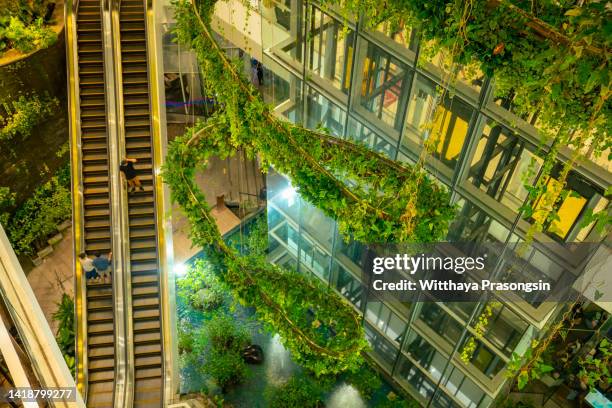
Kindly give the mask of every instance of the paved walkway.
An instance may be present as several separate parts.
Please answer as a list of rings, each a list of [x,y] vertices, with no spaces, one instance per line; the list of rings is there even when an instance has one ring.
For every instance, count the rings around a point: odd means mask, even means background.
[[[64,234],[64,238],[55,248],[54,252],[44,260],[42,264],[30,270],[27,274],[28,279],[54,334],[56,330],[56,325],[51,316],[57,309],[57,304],[61,299],[63,293],[74,294],[72,239],[72,232],[69,228]],[[263,176],[256,171],[254,163],[243,160],[241,156],[237,155],[231,159],[221,160],[214,158],[210,160],[208,169],[204,173],[197,174],[196,181],[205,194],[210,205],[215,205],[217,195],[225,195],[226,202],[238,202],[242,196],[242,202],[249,197],[253,199],[253,194],[257,194],[263,183]],[[189,224],[178,208],[174,208],[172,213],[173,221],[173,243],[175,254],[175,263],[186,261],[202,249],[193,247],[189,238]],[[240,223],[240,219],[226,207],[214,208],[212,212],[222,233],[229,231]]]

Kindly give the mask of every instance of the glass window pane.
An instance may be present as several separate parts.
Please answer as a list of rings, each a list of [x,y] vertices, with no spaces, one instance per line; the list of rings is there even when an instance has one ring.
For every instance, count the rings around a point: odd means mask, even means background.
[[[374,151],[384,154],[391,158],[395,158],[396,152],[396,145],[384,137],[379,135],[364,125],[352,118],[349,118],[348,133],[347,137],[362,143],[363,143]]]
[[[266,74],[264,83],[261,89],[265,102],[271,105],[293,123],[302,124],[302,108],[303,100],[301,87],[303,82],[296,76],[270,58],[264,56],[264,61],[263,68]]]
[[[261,31],[263,48],[268,49],[282,59],[299,66],[302,60],[303,48],[303,19],[304,15],[303,11],[302,1],[298,0],[272,0],[259,3],[262,17],[261,21],[262,27]]]
[[[377,357],[377,361],[390,371],[395,360],[398,350],[394,345],[381,334],[372,326],[366,322],[364,322],[366,337],[372,349],[372,353]]]
[[[307,36],[308,42],[308,69],[317,75],[330,81],[334,87],[342,91],[347,94],[350,87],[351,79],[352,60],[354,53],[353,45],[354,37],[354,33],[352,30],[344,31],[342,23],[337,21],[325,13],[315,6],[311,6],[309,32]]]
[[[407,386],[427,400],[431,398],[436,388],[435,384],[416,366],[408,359],[404,356],[400,356],[400,362],[396,377],[399,381]]]
[[[331,134],[342,138],[344,130],[344,126],[346,118],[346,112],[309,86],[307,97],[307,115],[306,127],[313,129],[324,128]]]
[[[366,56],[363,62],[362,79],[360,98],[360,105],[365,108],[388,125],[399,130],[402,124],[405,101],[410,83],[410,77],[405,65],[372,43],[368,43]]]
[[[351,273],[336,261],[334,261],[332,268],[332,285],[337,289],[339,293],[352,303],[356,308],[361,309],[363,292],[364,288],[360,281]]]
[[[396,314],[389,309],[384,303],[377,301],[367,301],[365,318],[370,321],[375,326],[389,339],[398,347],[402,339],[406,325],[404,321]]]
[[[463,326],[453,318],[434,302],[427,302],[422,304],[422,308],[418,318],[426,323],[431,329],[454,345],[455,343],[459,342],[463,331]]]
[[[401,45],[415,52],[417,47],[417,42],[414,36],[414,30],[402,20],[396,21],[385,20],[376,27],[376,31],[382,33],[386,37],[392,39],[396,43]]]
[[[402,143],[407,149],[411,149],[411,143],[420,145],[427,139],[432,155],[453,169],[462,150],[467,133],[473,110],[470,106],[456,97],[450,98],[447,94],[444,103],[437,105],[436,84],[427,78],[418,75],[408,108],[404,136]]]

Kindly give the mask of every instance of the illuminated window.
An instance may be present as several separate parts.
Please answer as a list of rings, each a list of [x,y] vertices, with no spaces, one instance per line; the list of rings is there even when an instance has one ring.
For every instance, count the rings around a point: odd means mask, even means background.
[[[424,76],[418,75],[412,95],[407,109],[405,129],[402,143],[406,148],[411,149],[411,143],[422,144],[426,140],[433,155],[449,167],[453,168],[462,150],[468,130],[469,124],[473,111],[471,107],[456,97],[452,98],[446,96],[444,102],[436,106],[438,97],[435,83]]]

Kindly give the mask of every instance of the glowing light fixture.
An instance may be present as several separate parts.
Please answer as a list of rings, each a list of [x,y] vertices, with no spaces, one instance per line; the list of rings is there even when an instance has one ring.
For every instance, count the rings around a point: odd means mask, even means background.
[[[176,277],[181,277],[185,275],[187,271],[187,267],[185,264],[181,263],[175,263],[173,267],[173,271]]]

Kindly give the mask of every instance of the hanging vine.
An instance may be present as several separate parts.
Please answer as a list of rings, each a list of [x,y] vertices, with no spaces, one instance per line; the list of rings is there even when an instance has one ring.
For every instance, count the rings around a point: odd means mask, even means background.
[[[223,116],[219,114],[206,123],[200,123],[185,135],[176,139],[170,146],[164,171],[164,178],[171,188],[173,200],[180,204],[191,224],[191,239],[194,244],[212,249],[208,253],[222,265],[220,271],[223,282],[230,287],[237,299],[244,305],[255,308],[259,320],[282,337],[283,344],[289,349],[297,362],[317,375],[334,374],[356,369],[363,363],[361,353],[367,346],[363,331],[356,313],[348,303],[319,282],[298,273],[287,271],[267,262],[264,256],[240,256],[238,251],[224,242],[204,197],[194,180],[196,167],[206,166],[207,159],[213,156],[225,158],[235,151],[228,141],[227,132],[221,123]]]
[[[181,0],[174,3],[177,23],[175,30],[179,42],[190,46],[195,52],[201,65],[207,88],[213,91],[223,108],[215,120],[216,131],[226,135],[231,149],[242,148],[252,157],[257,153],[262,159],[264,168],[271,163],[279,171],[289,176],[303,197],[338,221],[339,230],[346,236],[352,235],[354,239],[366,242],[434,242],[444,239],[449,223],[455,212],[454,207],[450,205],[447,191],[428,177],[420,168],[408,168],[384,158],[361,145],[345,141],[280,120],[262,100],[257,91],[239,74],[238,61],[230,61],[211,35],[210,22],[215,2],[197,4]]]
[[[610,116],[610,49],[612,38],[609,34],[612,20],[608,3],[595,1],[577,3],[573,1],[545,2],[494,0],[471,2],[460,0],[409,0],[405,1],[387,0],[382,5],[376,0],[321,0],[324,6],[331,7],[346,15],[363,15],[368,25],[376,28],[381,22],[410,25],[420,33],[421,54],[433,55],[444,50],[449,51],[453,63],[475,67],[493,79],[495,84],[495,98],[505,100],[512,111],[535,125],[541,137],[539,156],[543,159],[541,164],[536,158],[523,177],[528,194],[527,204],[520,208],[523,216],[532,222],[527,234],[527,242],[531,241],[535,234],[554,227],[554,221],[559,219],[558,210],[562,202],[570,193],[566,186],[568,174],[584,160],[611,159]],[[612,221],[605,210],[589,218],[608,224]],[[469,19],[465,21],[465,10],[469,3],[470,8]],[[461,47],[456,47],[458,38],[462,38]],[[539,174],[535,186],[530,182]]]

